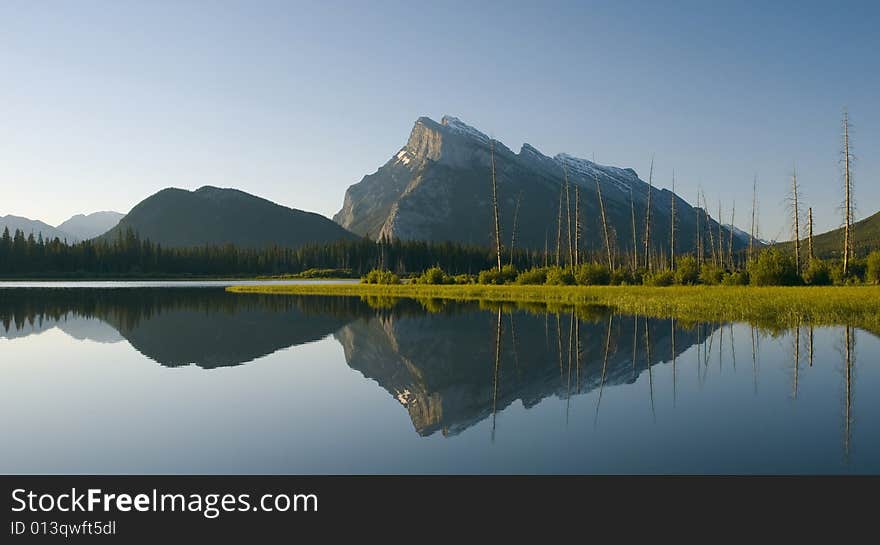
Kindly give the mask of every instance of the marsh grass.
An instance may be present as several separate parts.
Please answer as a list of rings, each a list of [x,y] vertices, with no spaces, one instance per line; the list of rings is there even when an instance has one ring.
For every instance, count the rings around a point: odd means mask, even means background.
[[[380,298],[402,298],[519,303],[532,308],[540,307],[593,306],[608,307],[617,312],[659,318],[675,318],[686,321],[743,321],[770,327],[789,327],[806,323],[817,325],[849,325],[880,332],[880,286],[808,287],[680,286],[667,287],[625,286],[440,285],[409,285],[326,284],[322,285],[257,286],[235,286],[226,289],[231,292],[245,293],[373,297]]]

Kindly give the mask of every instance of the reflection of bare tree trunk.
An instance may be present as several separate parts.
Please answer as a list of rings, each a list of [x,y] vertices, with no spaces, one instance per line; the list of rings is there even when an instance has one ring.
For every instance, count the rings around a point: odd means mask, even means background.
[[[652,415],[655,419],[656,417],[654,404],[653,389],[652,366],[651,361],[651,346],[649,325],[649,321],[646,317],[645,322],[645,333],[646,353],[646,357],[649,380],[649,389]]]
[[[814,343],[814,326],[810,323],[809,330],[809,366],[812,367],[813,365]]]
[[[753,369],[753,383],[754,393],[757,394],[757,358],[756,335],[756,328],[752,324],[751,329],[752,355]]]
[[[636,374],[637,343],[638,327],[638,316],[634,316],[633,340],[632,353],[633,353],[632,360],[632,378],[634,381]]]
[[[514,366],[519,374],[518,357],[518,350],[517,345],[515,325],[514,312],[511,312],[509,316],[510,320],[511,338],[514,360]]]
[[[676,352],[675,345],[676,335],[675,322],[675,318],[671,318],[671,341],[672,363],[673,392],[673,407],[675,407],[677,394],[676,391]]]
[[[853,391],[853,362],[854,340],[854,332],[850,326],[845,326],[845,335],[845,398],[844,454],[848,463],[849,458],[851,443],[852,407]]]
[[[502,307],[499,305],[497,316],[497,322],[495,346],[495,360],[494,365],[493,388],[492,414],[493,416],[491,438],[494,441],[496,425],[496,415],[498,391],[498,385],[500,373],[501,357],[502,314]]]
[[[799,363],[800,347],[800,323],[798,323],[795,330],[794,351],[794,369],[793,392],[793,397],[796,401],[798,394]]]
[[[556,317],[557,341],[557,347],[559,363],[560,381],[562,380],[563,366],[562,346],[561,333],[561,321],[560,316],[557,312]]]
[[[730,342],[732,358],[732,362],[734,373],[736,370],[736,360],[735,349],[734,326],[732,322],[729,325],[730,338]]]
[[[607,373],[607,368],[610,345],[611,334],[613,323],[613,315],[610,315],[607,327],[602,369],[600,381],[600,387],[597,401],[596,412],[594,419],[594,427],[597,422],[601,400]]]

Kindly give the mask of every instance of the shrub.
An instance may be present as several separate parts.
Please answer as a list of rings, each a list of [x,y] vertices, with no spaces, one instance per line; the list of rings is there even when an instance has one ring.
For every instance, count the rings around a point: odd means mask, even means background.
[[[390,271],[377,269],[373,269],[360,279],[362,283],[371,284],[400,284],[400,279],[397,275]]]
[[[534,268],[524,271],[517,276],[516,283],[525,285],[544,284],[547,278],[547,268]]]
[[[697,259],[693,256],[683,256],[678,259],[676,263],[677,268],[675,272],[676,282],[682,285],[692,285],[698,283],[700,272],[700,267]]]
[[[517,277],[517,269],[512,265],[504,265],[500,272],[496,269],[492,269],[481,271],[478,278],[478,282],[481,284],[505,284],[514,282]]]
[[[577,284],[584,285],[608,285],[611,280],[611,272],[607,266],[595,263],[581,264],[576,270],[575,277]]]
[[[880,251],[874,251],[869,254],[867,258],[865,281],[876,284],[880,283]]]
[[[831,269],[827,263],[819,259],[813,258],[803,273],[803,279],[806,284],[819,286],[820,285],[830,285],[832,282],[832,278]]]
[[[751,283],[758,286],[791,285],[798,285],[800,280],[797,274],[794,260],[790,255],[784,254],[774,247],[761,252],[757,259],[750,263],[748,271]]]
[[[657,287],[660,286],[671,286],[675,281],[675,275],[672,270],[666,269],[648,273],[643,278],[644,285]]]
[[[613,285],[630,285],[640,283],[635,281],[632,271],[627,268],[617,268],[611,273],[610,284]]]
[[[736,271],[725,276],[722,281],[722,284],[726,286],[742,286],[750,284],[750,279],[749,275],[747,271]]]
[[[575,277],[569,269],[560,267],[552,267],[548,269],[546,276],[546,284],[551,285],[571,285],[575,284]]]
[[[415,279],[414,283],[421,284],[432,284],[430,285],[449,284],[454,280],[446,274],[441,268],[435,266],[428,269],[419,277]]]
[[[725,273],[724,269],[721,268],[714,264],[708,263],[700,267],[699,279],[701,283],[708,285],[718,285],[722,283],[724,279]]]

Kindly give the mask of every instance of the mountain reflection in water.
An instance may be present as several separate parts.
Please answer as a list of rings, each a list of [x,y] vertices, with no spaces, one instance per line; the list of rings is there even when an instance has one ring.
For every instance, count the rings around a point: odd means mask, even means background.
[[[797,398],[805,370],[814,365],[815,329],[808,325],[789,331],[768,331],[740,324],[692,323],[614,314],[605,308],[579,308],[467,302],[362,299],[345,297],[238,295],[215,289],[0,289],[0,338],[19,339],[57,328],[75,339],[107,343],[125,342],[151,360],[168,367],[195,365],[204,369],[243,365],[286,348],[332,337],[341,345],[347,365],[388,392],[407,412],[417,434],[454,436],[490,418],[493,439],[498,413],[518,401],[528,410],[551,396],[565,402],[567,420],[571,399],[593,392],[592,418],[594,425],[601,420],[603,395],[610,388],[646,379],[651,412],[655,409],[655,365],[671,370],[672,382],[658,387],[676,404],[684,354],[691,351],[686,368],[701,384],[714,372],[711,365],[737,367],[751,374],[756,393],[759,386],[761,343],[790,343],[790,362],[785,367],[790,376],[792,400]],[[839,341],[844,455],[851,450],[855,372],[855,330],[843,325]],[[751,351],[736,353],[734,335],[746,331]]]

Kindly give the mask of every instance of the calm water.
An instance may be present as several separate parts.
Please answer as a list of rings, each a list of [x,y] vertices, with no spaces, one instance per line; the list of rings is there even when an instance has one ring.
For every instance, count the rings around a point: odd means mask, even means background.
[[[880,473],[880,399],[880,340],[871,333],[842,326],[770,332],[742,324],[688,324],[592,311],[573,316],[568,312],[456,303],[228,294],[216,287],[103,289],[0,289],[0,473],[832,473]]]

